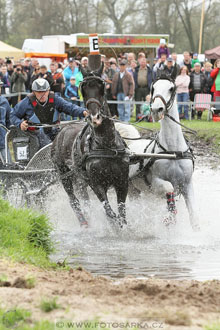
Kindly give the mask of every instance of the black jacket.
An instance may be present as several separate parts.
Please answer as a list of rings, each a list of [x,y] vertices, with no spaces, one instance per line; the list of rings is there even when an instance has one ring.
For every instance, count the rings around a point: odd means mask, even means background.
[[[200,72],[200,79],[201,87],[199,91],[197,89],[196,92],[204,93],[205,92],[206,82],[207,84],[206,78],[203,72]],[[196,73],[195,72],[191,72],[190,75],[190,80],[189,89],[192,89],[193,93],[195,91],[194,84],[194,78]]]

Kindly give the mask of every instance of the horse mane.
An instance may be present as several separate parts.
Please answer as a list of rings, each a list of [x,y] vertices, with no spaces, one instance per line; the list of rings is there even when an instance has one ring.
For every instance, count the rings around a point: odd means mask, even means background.
[[[169,75],[163,70],[157,70],[156,81],[155,79],[154,83],[159,80],[167,80],[175,84],[175,76]]]
[[[158,80],[169,80],[169,81],[174,83],[176,81],[170,76],[172,75],[168,75],[162,70],[158,70],[158,74],[157,74],[155,82]]]

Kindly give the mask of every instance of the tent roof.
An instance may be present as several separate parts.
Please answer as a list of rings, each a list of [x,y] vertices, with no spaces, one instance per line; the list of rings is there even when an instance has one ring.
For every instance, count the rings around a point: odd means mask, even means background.
[[[1,58],[8,57],[12,57],[16,60],[17,60],[24,57],[24,52],[22,50],[15,47],[9,45],[1,41],[0,42],[0,56]]]
[[[214,48],[209,50],[205,51],[205,54],[206,58],[211,59],[216,59],[220,58],[220,46],[218,46]]]

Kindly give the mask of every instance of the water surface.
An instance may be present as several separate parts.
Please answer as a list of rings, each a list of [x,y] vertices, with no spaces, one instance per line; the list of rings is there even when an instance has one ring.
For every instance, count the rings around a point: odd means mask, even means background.
[[[167,279],[196,279],[201,280],[220,279],[220,168],[213,170],[209,166],[200,164],[195,170],[193,178],[201,231],[197,233],[193,232],[190,226],[188,214],[182,196],[177,202],[178,212],[176,225],[166,228],[161,221],[166,213],[166,201],[158,198],[149,193],[137,201],[127,200],[127,212],[128,226],[122,230],[112,230],[105,217],[102,206],[98,200],[93,199],[90,214],[90,228],[86,230],[80,228],[72,210],[69,205],[65,193],[61,187],[55,187],[51,188],[46,207],[49,216],[55,228],[53,236],[57,243],[58,251],[52,258],[57,261],[66,259],[69,264],[73,266],[80,265],[95,274],[104,275],[114,278],[118,278],[130,275],[137,277],[157,277]]]

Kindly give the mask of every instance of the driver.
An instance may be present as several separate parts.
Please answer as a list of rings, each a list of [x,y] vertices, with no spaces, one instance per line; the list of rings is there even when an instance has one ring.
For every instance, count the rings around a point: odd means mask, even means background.
[[[59,123],[61,111],[73,117],[79,117],[81,118],[87,116],[87,111],[83,108],[71,103],[66,101],[61,97],[54,94],[54,92],[50,91],[50,86],[47,80],[42,78],[40,78],[35,80],[32,84],[32,93],[28,95],[20,102],[15,106],[10,116],[11,124],[20,128],[23,132],[29,129],[30,124],[50,124],[48,125]],[[52,142],[58,132],[58,128],[52,127],[54,128],[36,128],[34,132],[32,127],[30,128],[32,132],[36,134],[38,138],[40,144],[40,148]]]
[[[6,158],[5,142],[6,128],[9,128],[10,126],[10,119],[9,121],[10,116],[11,108],[9,104],[7,99],[5,97],[1,96],[1,88],[3,85],[2,81],[0,79],[0,161],[5,162]],[[9,156],[9,152],[7,150],[8,154]]]

